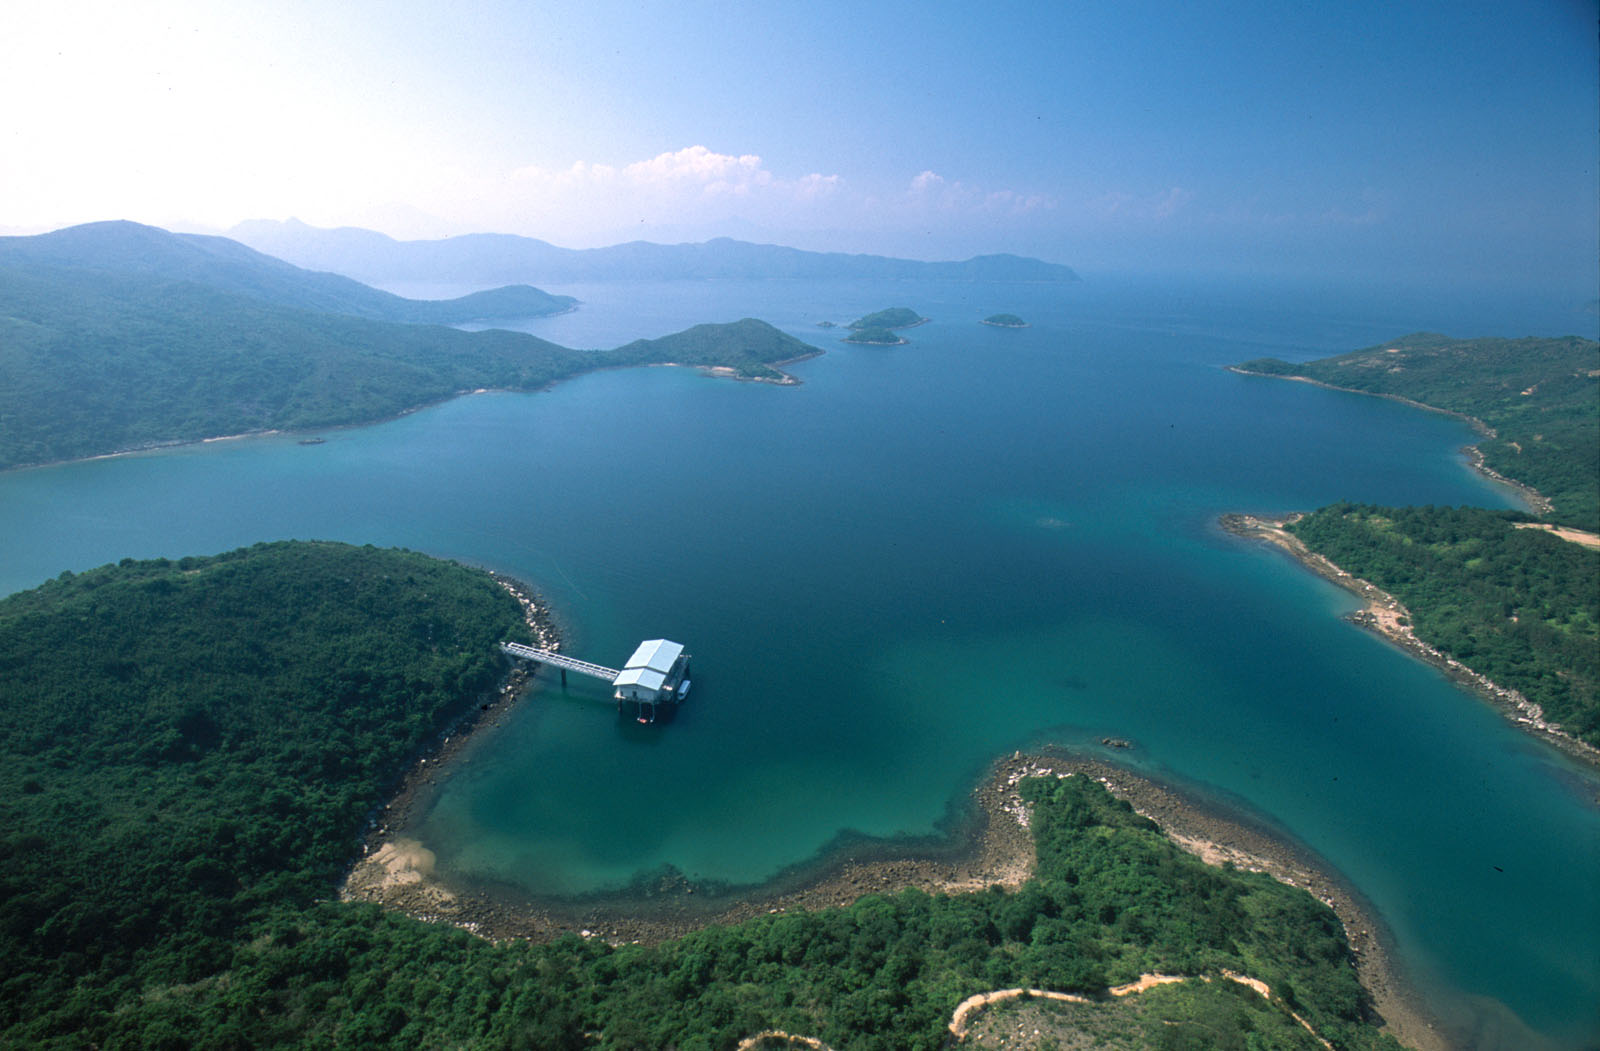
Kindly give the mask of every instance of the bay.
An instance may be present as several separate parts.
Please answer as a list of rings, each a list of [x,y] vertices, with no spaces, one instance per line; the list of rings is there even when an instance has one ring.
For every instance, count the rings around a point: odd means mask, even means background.
[[[1458,449],[1473,437],[1463,423],[1389,402],[1228,373],[1222,365],[1267,353],[1298,360],[1372,344],[1420,328],[1465,335],[1585,332],[1594,322],[1557,304],[1391,290],[1228,286],[1110,278],[1077,286],[695,282],[551,289],[583,298],[581,310],[521,326],[564,345],[606,347],[708,321],[760,316],[828,351],[791,367],[800,387],[734,383],[675,368],[598,372],[536,395],[486,394],[454,400],[375,427],[329,432],[320,446],[271,435],[0,475],[1,590],[125,557],[180,557],[290,536],[404,546],[501,570],[532,582],[556,605],[574,654],[616,666],[643,637],[680,639],[694,652],[694,694],[671,724],[645,729],[617,720],[597,682],[534,695],[447,780],[416,828],[450,877],[545,897],[615,891],[667,867],[708,883],[755,884],[851,835],[889,838],[933,835],[994,757],[1039,743],[1093,751],[1106,735],[1134,742],[1115,759],[1241,810],[1299,839],[1359,887],[1393,930],[1400,962],[1471,1045],[1581,1047],[1600,1029],[1600,782],[1423,666],[1339,619],[1353,601],[1272,552],[1220,532],[1218,513],[1313,508],[1334,500],[1515,506],[1515,496],[1471,473]],[[818,325],[904,304],[931,318],[900,348],[849,347]],[[1031,329],[988,329],[977,320],[999,310],[1022,314]]]

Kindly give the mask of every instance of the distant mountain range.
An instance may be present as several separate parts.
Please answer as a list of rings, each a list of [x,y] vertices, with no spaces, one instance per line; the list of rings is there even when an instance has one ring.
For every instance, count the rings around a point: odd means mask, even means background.
[[[426,282],[489,286],[523,281],[539,284],[682,279],[899,279],[1060,283],[1080,280],[1071,267],[1008,254],[984,255],[960,262],[929,262],[870,255],[821,253],[721,238],[701,243],[666,245],[640,241],[594,249],[565,249],[534,238],[500,234],[475,234],[430,241],[398,241],[378,232],[356,228],[322,229],[292,219],[284,222],[260,220],[243,223],[228,231],[230,237],[276,257],[313,269],[331,271],[376,284]]]
[[[567,296],[554,296],[525,285],[497,288],[449,301],[411,300],[375,289],[343,275],[307,270],[223,237],[181,234],[124,220],[86,224],[32,237],[0,237],[0,266],[57,267],[196,284],[215,290],[242,294],[271,304],[382,321],[452,325],[543,316],[570,310],[577,301]]]
[[[540,303],[563,308],[572,301],[527,288],[505,288],[439,304],[402,299],[334,275],[302,270],[223,238],[180,235],[130,222],[96,223],[35,237],[0,238],[0,469],[247,432],[308,429],[371,422],[478,388],[530,391],[595,368],[666,363],[700,366],[743,378],[790,381],[774,364],[820,352],[757,319],[698,326],[685,332],[608,351],[571,350],[521,332],[492,328],[476,332],[404,321],[483,317],[489,307],[510,309],[521,318]]]

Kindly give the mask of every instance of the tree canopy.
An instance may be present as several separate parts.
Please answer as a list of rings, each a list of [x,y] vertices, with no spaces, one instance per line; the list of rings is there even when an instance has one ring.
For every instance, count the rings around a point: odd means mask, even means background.
[[[640,340],[616,351],[574,351],[526,334],[502,330],[468,332],[436,325],[402,324],[280,305],[237,291],[136,273],[107,273],[86,268],[0,267],[0,468],[76,458],[170,443],[267,430],[301,430],[373,422],[477,388],[532,391],[597,367],[673,362],[727,366],[739,374],[770,378],[780,375],[766,363],[804,356],[817,350],[751,318],[729,325],[706,325],[659,340]]]
[[[875,328],[894,329],[914,326],[926,321],[915,310],[904,307],[898,307],[881,310],[864,316],[850,323],[849,328],[858,330]]]
[[[1140,1046],[1166,1047],[1167,1021],[1199,1019],[1241,1046],[1312,1049],[1304,1033],[1283,1021],[1291,1007],[1340,1048],[1394,1047],[1364,1020],[1365,1001],[1337,918],[1312,896],[1263,876],[1204,866],[1086,777],[1029,781],[1038,875],[1016,892],[870,895],[845,908],[769,915],[655,945],[614,946],[570,936],[547,945],[486,942],[460,931],[328,898],[356,850],[355,835],[417,750],[497,682],[499,639],[524,637],[520,607],[484,574],[408,552],[286,541],[210,557],[124,563],[62,578],[0,602],[0,1028],[0,1043],[49,1047],[232,1048],[282,1046],[724,1048],[769,1027],[815,1035],[839,1048],[943,1048],[953,1006],[974,992],[1020,984],[1095,994],[1148,970],[1203,975],[1228,967],[1267,981],[1282,1000],[1241,1007],[1201,987],[1151,1000]]]
[[[1501,685],[1522,693],[1574,736],[1600,746],[1600,553],[1537,529],[1517,528],[1522,515],[1471,508],[1394,508],[1338,503],[1307,516],[1287,527],[1310,547],[1348,571],[1394,595],[1411,611],[1416,636]]]
[[[1478,445],[1487,465],[1501,474],[1532,486],[1553,502],[1555,520],[1593,530],[1600,526],[1600,343],[1578,337],[1462,340],[1431,333],[1417,333],[1392,342],[1317,361],[1293,364],[1275,359],[1259,359],[1236,366],[1241,371],[1310,379],[1351,390],[1398,397],[1477,419],[1496,432]]]

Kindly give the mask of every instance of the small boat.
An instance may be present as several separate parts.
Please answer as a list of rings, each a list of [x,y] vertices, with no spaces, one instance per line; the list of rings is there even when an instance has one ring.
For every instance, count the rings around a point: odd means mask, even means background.
[[[677,700],[682,701],[688,694],[690,687],[690,680],[686,679],[679,684],[676,693]]]

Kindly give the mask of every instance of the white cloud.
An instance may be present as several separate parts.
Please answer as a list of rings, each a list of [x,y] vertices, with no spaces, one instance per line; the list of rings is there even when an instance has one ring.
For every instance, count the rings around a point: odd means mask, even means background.
[[[989,190],[957,180],[951,181],[930,170],[924,170],[910,181],[905,195],[907,203],[914,209],[936,209],[946,213],[963,213],[982,216],[1017,215],[1056,208],[1057,202],[1051,195],[1023,193],[1009,189]]]
[[[751,185],[767,185],[773,182],[773,175],[764,168],[760,157],[752,154],[735,156],[713,152],[703,146],[697,145],[627,165],[623,173],[640,184],[697,182],[710,186]]]
[[[794,178],[770,170],[759,155],[719,153],[700,144],[619,165],[582,161],[555,170],[533,165],[514,170],[498,181],[481,179],[474,195],[478,211],[461,219],[471,225],[514,230],[576,243],[629,228],[703,226],[710,229],[731,219],[760,223],[827,218],[820,213],[831,206],[845,182],[838,174],[809,173]]]

